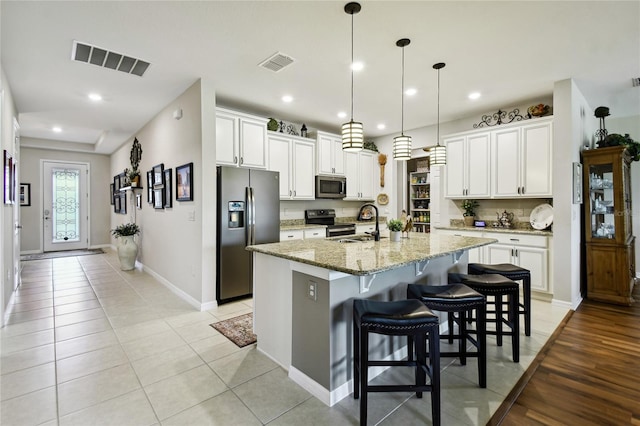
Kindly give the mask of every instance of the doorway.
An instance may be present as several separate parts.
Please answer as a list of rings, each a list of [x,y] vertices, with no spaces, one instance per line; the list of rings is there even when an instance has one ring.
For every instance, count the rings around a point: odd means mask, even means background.
[[[43,161],[43,168],[42,172],[43,180],[43,252],[84,249],[88,248],[88,219],[89,214],[88,207],[88,163],[67,163],[51,161]]]

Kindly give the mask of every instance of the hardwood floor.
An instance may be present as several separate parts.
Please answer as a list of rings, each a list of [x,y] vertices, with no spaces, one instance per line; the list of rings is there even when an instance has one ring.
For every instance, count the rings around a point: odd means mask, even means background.
[[[576,311],[568,315],[510,394],[487,424],[496,425],[640,425],[640,285],[636,284],[634,291],[635,303],[629,307],[612,305],[585,300]]]

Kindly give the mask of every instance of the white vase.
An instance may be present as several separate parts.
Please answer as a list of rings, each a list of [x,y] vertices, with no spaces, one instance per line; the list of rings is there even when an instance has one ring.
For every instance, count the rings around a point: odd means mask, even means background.
[[[122,236],[118,238],[119,242],[117,249],[119,260],[120,260],[121,270],[131,270],[135,268],[135,262],[137,255],[138,251],[138,247],[134,240],[134,236],[133,235],[129,236]]]
[[[390,240],[393,242],[397,242],[401,241],[402,232],[400,231],[390,231]]]

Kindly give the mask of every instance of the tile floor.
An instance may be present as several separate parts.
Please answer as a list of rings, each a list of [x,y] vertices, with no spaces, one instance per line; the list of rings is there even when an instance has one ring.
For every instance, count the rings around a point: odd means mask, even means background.
[[[358,403],[349,396],[330,409],[288,379],[286,371],[258,352],[254,345],[240,349],[211,327],[210,323],[249,312],[253,309],[250,300],[224,305],[208,312],[197,312],[150,276],[140,271],[124,272],[119,270],[117,256],[111,252],[105,254],[23,262],[22,287],[18,291],[8,325],[1,329],[0,425],[20,425],[214,425],[358,425]],[[478,389],[475,359],[463,368],[455,360],[443,359],[442,388],[443,425],[468,425],[485,424],[566,313],[566,309],[554,307],[547,303],[535,301],[532,337],[523,337],[520,364],[510,362],[510,346],[496,347],[494,338],[489,338],[488,389]],[[391,425],[431,424],[429,397],[420,400],[407,393],[370,394],[370,424]],[[395,370],[382,373],[375,381],[412,377],[410,372]]]

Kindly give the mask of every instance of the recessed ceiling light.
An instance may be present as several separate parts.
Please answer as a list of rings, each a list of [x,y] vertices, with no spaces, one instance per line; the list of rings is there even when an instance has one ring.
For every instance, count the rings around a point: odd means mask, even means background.
[[[405,93],[407,96],[413,96],[417,93],[417,89],[413,88],[410,88],[406,90]]]
[[[90,100],[95,101],[95,102],[100,101],[103,99],[101,95],[97,93],[90,93],[88,96]]]
[[[353,62],[351,66],[351,69],[354,71],[360,71],[364,68],[364,64],[365,63],[357,61],[359,62]]]
[[[60,127],[56,126],[52,128],[52,131],[58,133],[62,132],[62,129]]]
[[[347,116],[346,112],[340,112],[336,115],[340,118],[345,118]]]
[[[293,97],[289,95],[286,95],[282,97],[282,101],[288,103],[292,102],[293,101]]]
[[[479,92],[473,92],[468,95],[468,97],[469,99],[474,100],[479,99],[481,97],[481,93]]]
[[[377,127],[379,130],[382,130],[386,128],[386,125],[382,123],[380,124],[378,124]]]

